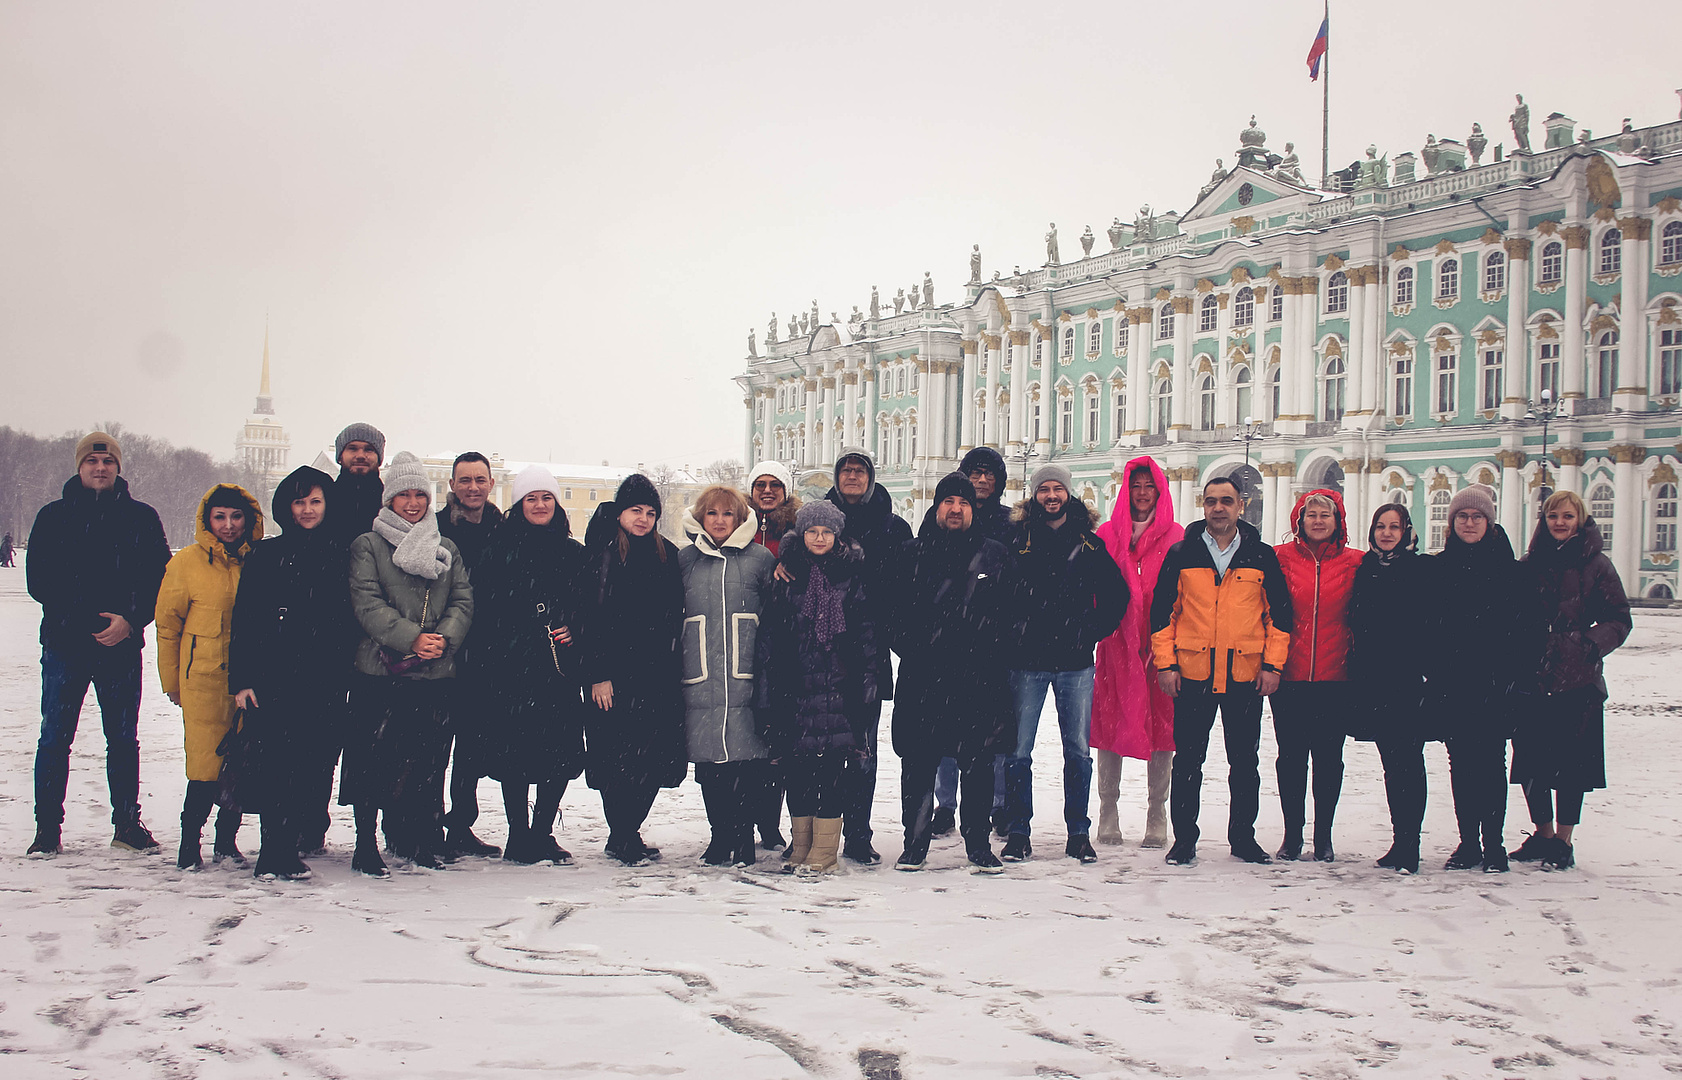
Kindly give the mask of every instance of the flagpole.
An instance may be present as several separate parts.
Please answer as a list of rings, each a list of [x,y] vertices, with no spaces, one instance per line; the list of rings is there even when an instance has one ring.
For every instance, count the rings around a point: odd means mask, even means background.
[[[1321,57],[1323,90],[1322,177],[1321,190],[1326,190],[1329,185],[1329,15],[1329,0],[1325,0],[1323,16],[1327,27],[1327,48],[1325,54]]]

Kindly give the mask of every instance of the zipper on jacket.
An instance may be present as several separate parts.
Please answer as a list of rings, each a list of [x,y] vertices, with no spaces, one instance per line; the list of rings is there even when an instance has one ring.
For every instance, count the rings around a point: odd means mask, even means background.
[[[732,641],[733,631],[727,605],[727,580],[728,559],[720,547],[720,607],[721,623],[720,632],[727,649],[727,655],[724,659],[724,707],[721,722],[721,751],[725,762],[729,762],[728,741],[729,693],[734,658],[731,654],[735,647]]]
[[[196,652],[196,635],[189,635],[190,639],[189,650],[189,659],[182,677],[183,682],[190,677],[191,668]]]
[[[1315,559],[1315,581],[1310,650],[1310,668],[1309,681],[1315,681],[1317,665],[1318,610],[1321,590],[1321,560],[1317,553]]]

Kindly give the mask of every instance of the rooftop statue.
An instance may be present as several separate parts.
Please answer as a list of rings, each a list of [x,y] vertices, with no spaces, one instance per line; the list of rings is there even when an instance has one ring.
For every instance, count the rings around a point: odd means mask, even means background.
[[[1217,159],[1216,167],[1212,174],[1209,183],[1200,189],[1197,199],[1201,200],[1221,184],[1229,174],[1224,167],[1223,159]]]
[[[1618,147],[1621,152],[1627,154],[1635,154],[1640,146],[1640,137],[1634,132],[1630,117],[1624,117],[1621,131],[1618,137]]]
[[[1294,143],[1288,141],[1285,146],[1286,153],[1274,170],[1273,175],[1280,179],[1299,187],[1305,187],[1309,186],[1301,170],[1299,157],[1294,151]]]
[[[758,356],[755,332],[754,328],[749,328],[747,341],[748,353],[751,358],[757,358]]]
[[[1134,226],[1134,242],[1148,242],[1155,239],[1155,218],[1150,205],[1146,204],[1140,208]]]
[[[979,243],[972,247],[969,261],[970,269],[969,284],[977,284],[981,282],[982,263]]]
[[[869,303],[869,317],[873,320],[880,319],[880,309],[879,296],[877,286],[873,285],[871,291]]]
[[[1517,104],[1509,119],[1514,136],[1516,145],[1515,152],[1530,152],[1529,134],[1530,116],[1530,109],[1524,102],[1522,94],[1515,95]]]
[[[897,290],[893,301],[894,305],[894,313],[896,316],[901,314],[905,306],[905,293],[903,287]]]
[[[1379,157],[1376,145],[1369,145],[1366,151],[1366,159],[1359,163],[1359,177],[1356,185],[1363,188],[1387,186],[1389,169],[1388,157]]]
[[[1471,155],[1474,166],[1479,164],[1483,152],[1487,145],[1487,139],[1484,134],[1479,123],[1474,123],[1471,132],[1466,141],[1466,145]]]
[[[1117,216],[1107,231],[1112,251],[1120,250],[1125,236],[1125,228]]]
[[[1434,134],[1428,133],[1427,140],[1420,153],[1420,157],[1427,169],[1428,175],[1434,175],[1438,172],[1441,155],[1437,141]]]
[[[810,314],[810,327],[815,330],[821,323],[821,318],[818,303],[815,298],[811,301]]]
[[[924,307],[933,307],[934,303],[934,288],[930,273],[926,270],[923,280],[922,286]]]
[[[775,313],[773,310],[767,329],[767,346],[774,345],[778,342],[778,321]]]
[[[1095,240],[1095,236],[1092,231],[1088,223],[1079,239],[1083,249],[1083,257],[1090,257]]]
[[[1050,224],[1050,231],[1045,235],[1046,251],[1046,261],[1048,266],[1055,266],[1060,264],[1057,229],[1054,222]]]

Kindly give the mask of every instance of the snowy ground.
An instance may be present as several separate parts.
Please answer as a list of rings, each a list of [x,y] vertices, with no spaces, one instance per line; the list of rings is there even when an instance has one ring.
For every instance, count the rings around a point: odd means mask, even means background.
[[[63,856],[30,860],[32,753],[38,727],[37,617],[18,569],[0,574],[0,1075],[31,1077],[469,1077],[651,1075],[758,1077],[1248,1077],[1252,1076],[1633,1077],[1682,1072],[1682,934],[1675,928],[1682,859],[1676,695],[1682,614],[1639,612],[1634,637],[1611,661],[1610,791],[1592,796],[1574,873],[1545,874],[1525,866],[1504,877],[1439,870],[1454,837],[1444,756],[1432,748],[1426,872],[1406,879],[1372,867],[1389,840],[1378,761],[1371,745],[1351,745],[1336,864],[1242,865],[1224,854],[1224,763],[1213,740],[1201,864],[1177,870],[1135,844],[1142,825],[1143,773],[1130,765],[1123,792],[1130,843],[1084,868],[1062,857],[1058,816],[1041,814],[1040,856],[996,879],[968,875],[957,839],[939,842],[923,874],[857,870],[817,884],[775,874],[776,857],[747,872],[702,869],[705,820],[694,785],[661,796],[646,834],[667,856],[649,869],[625,870],[605,860],[599,803],[580,783],[566,798],[563,842],[579,859],[570,870],[467,860],[442,873],[407,871],[377,882],[349,871],[349,818],[339,818],[312,883],[264,884],[231,869],[179,874],[169,854],[138,856],[110,850],[99,721],[90,695],[73,764]],[[143,800],[148,823],[172,852],[182,781],[179,722],[148,671],[142,716]],[[878,846],[890,864],[897,853],[897,760],[886,754],[877,805]],[[1042,807],[1059,805],[1055,724],[1047,717],[1036,761]],[[1261,841],[1276,844],[1280,818],[1265,769]],[[1524,806],[1514,793],[1508,845],[1518,842]],[[482,818],[483,834],[501,840],[500,809]],[[499,794],[484,783],[482,804],[499,809]]]

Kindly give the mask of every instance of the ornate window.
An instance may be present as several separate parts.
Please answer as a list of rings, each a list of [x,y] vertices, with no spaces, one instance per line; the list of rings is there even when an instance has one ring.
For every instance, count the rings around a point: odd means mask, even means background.
[[[1326,294],[1326,310],[1328,314],[1345,313],[1348,309],[1348,300],[1349,288],[1347,275],[1341,270],[1332,274],[1327,283]]]
[[[1437,268],[1437,286],[1436,299],[1441,300],[1451,300],[1457,298],[1459,294],[1459,263],[1457,259],[1443,259]]]
[[[1432,551],[1440,551],[1445,544],[1449,523],[1449,507],[1452,501],[1452,493],[1445,489],[1440,489],[1430,493],[1428,500],[1428,548]]]
[[[1254,322],[1254,291],[1251,287],[1245,286],[1239,290],[1235,296],[1233,304],[1233,326],[1251,326]]]
[[[1504,378],[1503,370],[1504,352],[1499,349],[1486,349],[1482,355],[1481,401],[1483,410],[1495,410],[1499,408],[1503,396]]]
[[[1129,321],[1125,318],[1118,317],[1114,322],[1114,352],[1118,357],[1128,348]]]
[[[1159,311],[1158,320],[1158,331],[1157,335],[1159,339],[1171,339],[1174,334],[1174,312],[1172,303],[1164,303]]]
[[[1541,343],[1539,350],[1539,366],[1538,391],[1548,390],[1553,401],[1558,402],[1561,391],[1561,346],[1558,341]]]
[[[1616,228],[1608,228],[1600,238],[1597,274],[1606,275],[1619,273],[1621,269],[1621,231]]]
[[[1410,356],[1400,356],[1394,361],[1392,378],[1393,386],[1393,403],[1392,416],[1399,418],[1411,417],[1413,413],[1413,380],[1414,358]]]
[[[976,411],[975,422],[975,432],[978,446],[989,445],[988,432],[988,414],[989,410],[985,398],[985,390],[973,404]]]
[[[1199,417],[1198,430],[1213,431],[1216,421],[1216,392],[1214,376],[1205,373],[1199,380]]]
[[[1678,380],[1682,373],[1682,330],[1674,329],[1663,329],[1659,335],[1659,394],[1664,395],[1675,395],[1682,391],[1682,380]]]
[[[920,370],[916,367],[912,365],[909,378],[910,379],[909,386],[910,392],[915,393],[919,391],[920,377]]]
[[[1153,395],[1155,427],[1155,434],[1166,434],[1171,426],[1172,390],[1172,381],[1168,378],[1161,378],[1156,381]]]
[[[904,464],[906,460],[906,428],[902,420],[894,426],[894,458],[895,464]]]
[[[1563,247],[1559,241],[1551,241],[1543,246],[1539,263],[1539,281],[1543,284],[1555,284],[1561,281],[1563,276]]]
[[[1099,421],[1100,407],[1099,396],[1096,386],[1087,388],[1084,400],[1084,407],[1085,443],[1096,444],[1099,440]]]
[[[1063,334],[1063,346],[1061,355],[1066,358],[1074,356],[1076,351],[1076,335],[1074,327],[1070,326],[1065,328]]]
[[[1038,363],[1043,362],[1043,341],[1041,335],[1035,334],[1033,342],[1033,362]]]
[[[1037,397],[1030,400],[1030,442],[1038,442],[1042,437],[1043,430],[1042,421],[1042,403]]]
[[[1125,386],[1112,389],[1112,441],[1120,438],[1127,429],[1127,393]]]
[[[1654,497],[1654,551],[1671,552],[1676,551],[1678,508],[1678,493],[1677,484],[1665,483],[1657,487]]]
[[[1095,320],[1088,325],[1088,336],[1087,353],[1096,354],[1101,350],[1101,342],[1102,322]]]
[[[1490,251],[1485,257],[1483,267],[1483,291],[1491,293],[1503,291],[1506,285],[1506,259],[1504,253],[1499,251]]]
[[[1457,395],[1457,354],[1445,353],[1436,357],[1435,366],[1435,391],[1433,412],[1438,415],[1455,413],[1456,409]]]
[[[1660,263],[1666,265],[1682,263],[1682,221],[1673,221],[1665,225],[1661,235],[1661,242]]]
[[[1619,352],[1617,331],[1607,331],[1600,336],[1596,344],[1595,368],[1596,374],[1595,397],[1609,400],[1617,386]]]
[[[907,391],[907,368],[903,365],[898,368],[896,376],[896,395],[904,395]]]
[[[1591,489],[1587,500],[1589,514],[1597,521],[1605,545],[1610,548],[1613,538],[1614,493],[1612,485],[1601,481]]]
[[[1068,447],[1073,441],[1073,397],[1069,394],[1059,395],[1058,432],[1058,441],[1061,446]]]
[[[1284,301],[1283,292],[1277,286],[1270,292],[1270,322],[1281,322],[1283,318]]]
[[[1278,420],[1282,398],[1282,368],[1275,364],[1270,377],[1270,410],[1269,419]]]
[[[1413,267],[1408,266],[1398,269],[1395,280],[1395,306],[1402,306],[1414,304],[1415,292],[1415,272]]]
[[[1324,379],[1322,420],[1328,422],[1340,422],[1345,412],[1347,378],[1345,365],[1342,356],[1333,356],[1326,362]]]
[[[1235,420],[1237,424],[1245,424],[1249,418],[1253,418],[1252,407],[1252,377],[1250,367],[1241,365],[1234,369],[1232,376],[1235,406]]]
[[[1199,310],[1199,333],[1205,333],[1213,332],[1217,329],[1218,315],[1218,303],[1213,294],[1205,296],[1201,302]]]

